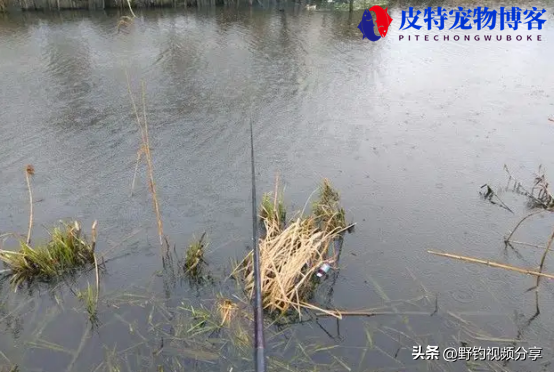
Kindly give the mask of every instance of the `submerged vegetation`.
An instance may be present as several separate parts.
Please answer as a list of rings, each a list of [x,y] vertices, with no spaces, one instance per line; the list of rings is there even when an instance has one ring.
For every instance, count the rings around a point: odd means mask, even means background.
[[[10,367],[0,367],[0,372],[18,372],[20,371],[17,365]]]
[[[98,284],[95,288],[88,283],[87,282],[87,287],[86,291],[81,291],[77,293],[77,298],[83,302],[91,324],[97,324],[98,321],[97,312],[99,289]]]
[[[511,232],[505,236],[504,240],[505,246],[517,251],[516,246],[528,246],[537,248],[543,250],[539,263],[536,267],[528,268],[524,268],[483,259],[448,253],[440,252],[429,250],[428,253],[444,257],[452,258],[466,262],[476,263],[520,273],[536,277],[536,284],[530,289],[535,290],[536,297],[535,299],[536,313],[535,318],[540,312],[539,307],[538,290],[541,278],[547,278],[554,279],[554,274],[543,273],[543,270],[545,266],[546,258],[551,249],[554,242],[554,230],[549,236],[544,245],[538,245],[514,240],[513,237],[515,233],[522,225],[526,221],[532,217],[545,213],[550,213],[554,212],[554,197],[550,189],[549,185],[544,169],[540,165],[537,173],[533,176],[533,183],[531,187],[527,187],[515,177],[511,173],[505,164],[504,169],[508,176],[508,181],[504,191],[511,192],[525,197],[527,201],[527,207],[532,211],[519,220]],[[510,212],[514,213],[498,195],[489,184],[485,184],[480,188],[487,190],[480,195],[486,200],[505,209]]]
[[[231,293],[232,289],[226,287],[226,281],[221,281],[211,294],[207,293],[200,302],[182,297],[177,293],[171,296],[156,296],[150,287],[135,286],[125,291],[107,294],[101,299],[110,309],[111,316],[109,321],[98,326],[98,332],[115,332],[124,343],[106,342],[104,346],[104,358],[93,365],[81,365],[78,370],[111,372],[154,371],[251,371],[253,338],[251,306],[247,298]],[[384,315],[393,320],[384,325],[378,321],[362,320],[359,327],[362,337],[355,346],[340,341],[342,321],[325,318],[325,314],[313,309],[306,309],[306,320],[280,319],[279,323],[266,319],[267,370],[273,372],[283,371],[294,372],[366,371],[378,361],[391,360],[397,369],[387,368],[381,370],[432,370],[454,371],[450,364],[432,360],[408,362],[413,345],[435,344],[454,348],[461,344],[499,346],[512,341],[490,333],[470,320],[476,316],[470,312],[439,311],[436,299],[422,287],[420,295],[407,299],[395,299],[370,275],[366,275],[368,284],[381,298],[380,305],[372,309],[342,312],[343,316],[361,316]],[[66,355],[73,361],[81,358],[85,361],[92,341],[88,329],[84,329],[81,342],[78,346],[57,344],[40,330],[68,311],[54,304],[45,315],[39,330],[33,334],[27,345],[38,351],[50,351]],[[434,316],[438,324],[448,323],[448,330],[456,337],[436,338],[418,327]],[[479,361],[472,362],[470,370],[515,371],[502,365],[503,361]],[[514,344],[526,344],[526,340],[513,340]],[[394,340],[394,349],[386,347]],[[395,349],[399,356],[394,358]],[[71,371],[78,369],[66,368]]]
[[[508,176],[508,184],[506,185],[506,189],[518,194],[523,195],[528,198],[528,205],[530,209],[541,208],[545,210],[554,211],[554,197],[549,187],[549,183],[547,179],[545,171],[541,165],[538,169],[538,171],[534,176],[533,184],[530,188],[525,186],[511,174],[507,166],[503,166]]]
[[[287,371],[292,372],[363,371],[374,364],[370,360],[389,359],[406,370],[417,370],[422,365],[430,370],[438,369],[436,361],[421,361],[420,365],[405,365],[401,358],[415,345],[438,344],[442,347],[484,343],[488,346],[510,342],[516,345],[527,340],[501,338],[470,322],[465,314],[448,311],[439,312],[438,301],[422,286],[423,294],[411,299],[392,299],[370,274],[366,274],[365,280],[381,298],[381,303],[374,308],[350,311],[334,309],[320,303],[314,293],[328,283],[315,275],[325,262],[337,269],[340,252],[336,250],[345,232],[352,226],[347,224],[339,194],[325,178],[309,213],[298,212],[288,222],[282,194],[267,194],[259,208],[269,213],[260,214],[265,229],[260,241],[262,287],[264,309],[272,316],[265,320],[268,357],[268,371]],[[95,264],[97,285],[88,284],[76,297],[82,302],[90,322],[101,332],[106,326],[128,338],[125,345],[104,345],[105,360],[89,369],[95,371],[133,371],[146,370],[243,371],[250,370],[253,339],[250,298],[252,291],[252,252],[233,270],[242,292],[230,287],[227,280],[219,280],[216,287],[204,286],[204,294],[213,292],[213,298],[204,297],[198,301],[168,294],[161,298],[153,295],[150,288],[138,288],[135,293],[109,293],[99,296],[98,269],[94,253],[96,224],[90,240],[85,238],[78,223],[73,222],[54,229],[49,243],[32,247],[22,239],[22,252],[0,251],[11,272],[20,266],[24,271],[41,266],[40,262],[57,262],[49,267],[47,278],[54,278],[74,269]],[[168,281],[175,280],[172,270],[188,277],[202,277],[206,245],[206,232],[198,239],[194,239],[174,269],[172,260],[167,260],[162,272],[165,288]],[[378,315],[392,316],[399,320],[383,325],[369,321],[363,324],[364,344],[353,347],[340,342],[340,320],[347,316],[372,317]],[[70,357],[69,372],[91,342],[90,331],[86,329],[77,348],[70,349],[46,339],[41,330],[47,326],[42,324],[29,343],[32,348],[60,352]],[[418,333],[416,325],[433,316],[448,324],[449,333],[455,328],[456,338],[437,339]],[[466,365],[471,370],[508,370],[499,361],[476,361]],[[61,304],[65,300],[56,296],[56,302],[44,318],[53,319],[66,312]],[[104,304],[114,316],[103,325],[99,320],[99,304]],[[381,338],[387,343],[394,339],[396,350],[385,350],[380,343]],[[8,359],[7,371],[14,372],[19,369]],[[329,338],[316,337],[315,329],[325,333]],[[322,322],[327,317],[336,317],[336,322]],[[448,365],[441,365],[442,370],[451,370]],[[0,320],[5,317],[0,307]]]
[[[439,310],[438,300],[422,286],[419,296],[408,299],[395,299],[383,289],[370,273],[362,273],[364,282],[380,297],[379,305],[369,309],[338,310],[329,302],[322,304],[314,294],[326,285],[331,288],[325,299],[330,299],[334,283],[316,275],[325,263],[337,270],[345,231],[349,231],[355,224],[347,224],[339,193],[326,178],[319,187],[319,194],[311,204],[311,211],[298,211],[288,220],[283,194],[276,183],[275,191],[264,195],[258,212],[265,231],[259,241],[263,307],[272,316],[265,320],[269,371],[355,371],[380,370],[416,370],[423,364],[427,370],[450,370],[450,364],[444,366],[433,360],[422,361],[418,366],[404,364],[413,345],[435,345],[455,347],[484,343],[488,348],[493,344],[524,344],[528,342],[519,335],[514,339],[491,334],[469,321],[465,314]],[[251,298],[253,293],[252,251],[232,270],[240,290],[233,289],[226,279],[218,280],[216,288],[202,287],[203,298],[188,299],[180,294],[172,296],[171,287],[181,275],[196,280],[204,277],[206,233],[193,240],[175,266],[172,259],[166,259],[159,277],[163,277],[164,297],[155,296],[152,288],[140,287],[133,292],[100,294],[95,221],[90,240],[85,237],[78,222],[66,223],[52,230],[49,242],[31,245],[30,241],[33,218],[30,180],[35,171],[26,168],[26,176],[31,207],[27,239],[20,238],[20,251],[0,250],[0,259],[6,265],[11,282],[17,286],[25,281],[53,282],[82,268],[95,267],[96,287],[87,282],[86,289],[74,293],[84,306],[90,322],[102,330],[123,334],[123,344],[103,345],[106,359],[89,370],[110,372],[151,370],[164,371],[246,371],[251,369],[253,343]],[[44,313],[38,305],[34,316],[44,319],[27,344],[30,350],[40,349],[53,351],[70,357],[67,371],[77,370],[74,366],[90,344],[89,330],[85,331],[78,346],[73,349],[46,339],[44,330],[51,320],[70,311],[64,308],[62,296],[52,291],[54,300]],[[137,154],[136,170],[142,159],[146,159],[149,184],[163,257],[171,257],[164,233],[154,180],[145,108],[139,113],[133,101],[142,144]],[[369,320],[360,327],[364,343],[352,346],[342,340],[339,321],[348,316],[373,317],[378,315],[391,316],[395,320],[385,325]],[[528,197],[541,212],[554,210],[554,205],[546,176],[536,176],[533,188],[527,193],[519,183],[517,189]],[[439,340],[417,328],[432,316],[447,324],[448,338]],[[467,370],[509,371],[503,361],[482,361],[466,362]],[[546,256],[554,240],[554,232],[545,247],[539,269],[522,272],[539,277],[550,275],[542,273]],[[376,369],[373,361],[381,358],[394,362],[394,368]],[[1,350],[0,363],[8,362],[9,367],[0,366],[0,371],[19,371]],[[99,320],[100,304],[110,308],[110,318],[103,325]],[[443,256],[496,266],[491,262],[462,256],[439,253]],[[15,311],[5,312],[0,299],[0,320],[9,319]],[[488,186],[486,197],[490,200],[497,194]],[[511,238],[525,217],[506,239],[507,243],[515,243]]]
[[[201,362],[199,370],[209,370],[216,361],[239,370],[247,368],[253,342],[251,328],[252,317],[248,297],[239,296],[235,293],[219,293],[215,299],[193,304],[183,299],[177,307],[168,306],[152,298],[145,297],[138,302],[130,301],[125,305],[111,294],[100,297],[97,258],[95,254],[96,222],[93,226],[92,239],[85,238],[79,222],[71,222],[52,229],[49,243],[32,246],[21,239],[21,249],[17,252],[1,250],[0,257],[9,269],[12,283],[17,285],[26,280],[54,281],[81,268],[92,267],[96,268],[96,286],[88,283],[84,290],[73,292],[82,304],[91,324],[102,329],[98,314],[100,302],[116,309],[134,303],[152,307],[148,322],[150,331],[162,339],[162,346],[156,347],[149,341],[153,338],[141,336],[141,345],[152,350],[152,367],[162,370],[183,370],[186,359]],[[286,225],[285,220],[286,214],[282,194],[269,205],[267,197],[260,209],[268,212],[262,218],[266,233],[261,240],[264,304],[267,310],[283,314],[291,310],[319,311],[333,316],[333,312],[308,304],[318,284],[314,274],[324,262],[336,265],[337,258],[334,243],[348,227],[344,223],[344,212],[339,203],[339,195],[325,179],[312,213],[305,216],[300,213]],[[269,371],[287,371],[321,370],[330,371],[343,369],[343,361],[324,363],[314,370],[309,354],[318,352],[317,346],[308,347],[296,356],[287,346],[279,342],[272,346],[275,350],[282,349],[288,356],[284,359],[269,357]],[[178,272],[192,279],[199,279],[204,276],[206,237],[204,232],[199,239],[194,239],[178,264]],[[126,355],[107,351],[106,362],[96,367],[96,371],[134,370]],[[247,293],[251,288],[248,255],[240,269],[244,275],[242,293]],[[86,332],[76,352],[68,352],[72,357],[71,365],[75,362],[90,337]],[[283,331],[268,324],[267,340],[281,339]],[[40,338],[34,342],[35,347],[55,347]],[[164,273],[168,273],[174,263],[172,259],[164,262]],[[163,363],[154,362],[158,356],[165,355]],[[343,218],[336,219],[337,211],[342,211]],[[214,336],[221,341],[214,344]],[[130,330],[136,326],[128,323]],[[177,354],[171,350],[181,350]]]

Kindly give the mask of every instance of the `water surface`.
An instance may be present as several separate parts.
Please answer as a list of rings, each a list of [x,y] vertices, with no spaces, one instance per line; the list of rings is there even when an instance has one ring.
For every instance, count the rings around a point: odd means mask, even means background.
[[[390,8],[394,22],[387,36],[375,43],[363,40],[357,26],[362,14],[325,11],[308,12],[289,6],[285,11],[235,8],[143,12],[125,32],[117,32],[117,13],[18,14],[0,19],[0,100],[0,232],[26,232],[28,211],[24,166],[32,163],[37,171],[32,182],[35,198],[35,240],[48,236],[43,228],[65,218],[79,218],[87,228],[96,218],[99,222],[99,249],[111,259],[101,285],[106,295],[138,286],[164,298],[156,225],[143,168],[132,197],[130,191],[139,141],[127,87],[128,74],[136,97],[140,102],[140,81],[144,83],[155,170],[165,232],[180,253],[193,237],[207,231],[210,238],[209,262],[216,274],[225,275],[230,259],[243,256],[251,236],[248,118],[253,119],[256,150],[258,194],[273,190],[276,173],[286,186],[287,205],[299,210],[324,176],[339,189],[349,218],[357,223],[355,234],[347,235],[329,306],[345,309],[376,308],[391,300],[409,299],[426,294],[430,313],[437,297],[438,311],[433,317],[411,316],[391,316],[344,319],[339,326],[329,318],[319,320],[321,327],[298,326],[304,338],[342,347],[336,354],[354,370],[468,370],[464,363],[429,363],[412,361],[410,331],[428,344],[459,346],[459,337],[474,346],[507,346],[487,341],[487,337],[525,340],[519,345],[543,347],[543,361],[508,363],[505,370],[530,371],[548,370],[553,335],[553,285],[545,279],[540,290],[541,313],[528,324],[535,311],[532,277],[433,256],[426,250],[435,249],[526,267],[537,267],[542,251],[532,248],[504,249],[503,237],[526,212],[523,199],[502,193],[514,214],[479,199],[479,187],[486,182],[496,187],[505,185],[504,163],[526,182],[541,163],[549,169],[554,142],[552,76],[554,24],[549,7],[544,28],[520,34],[541,35],[542,41],[399,41],[399,35],[486,34],[482,31],[399,31],[402,8]],[[36,344],[37,337],[76,351],[86,325],[78,303],[60,304],[45,292],[10,294],[5,282],[0,352],[29,371],[92,370],[104,360],[107,349],[124,350],[135,344],[128,325],[112,326],[115,313],[143,330],[148,308],[100,308],[100,319],[105,325],[89,339],[77,357]],[[552,218],[546,217],[529,224],[517,239],[542,245],[550,233]],[[479,340],[460,337],[460,325],[448,313],[465,319],[488,336]],[[201,295],[185,283],[170,289],[172,302]],[[364,327],[374,333],[374,347],[363,354],[368,339]],[[213,367],[192,363],[190,369],[209,370]],[[493,35],[519,34],[511,31],[488,31]]]

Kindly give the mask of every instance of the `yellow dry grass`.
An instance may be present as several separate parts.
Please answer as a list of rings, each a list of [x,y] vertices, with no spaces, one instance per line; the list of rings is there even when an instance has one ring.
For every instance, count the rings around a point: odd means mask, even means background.
[[[283,230],[274,219],[265,219],[266,236],[260,240],[260,274],[262,281],[262,293],[263,307],[270,312],[276,312],[285,313],[292,308],[300,313],[301,307],[308,307],[305,302],[313,289],[313,277],[320,266],[325,262],[332,262],[335,254],[333,243],[344,229],[337,228],[329,231],[320,230],[315,217],[311,216],[304,218],[298,218],[292,222]],[[252,296],[254,288],[253,265],[253,252],[250,252],[238,269],[244,274],[246,291]]]
[[[334,244],[344,232],[353,226],[345,223],[345,213],[339,202],[339,194],[331,185],[328,179],[324,179],[319,189],[320,195],[312,205],[312,213],[306,216],[303,211],[285,225],[279,215],[286,213],[281,197],[274,197],[272,206],[269,196],[262,203],[262,209],[273,213],[264,213],[260,215],[265,228],[265,234],[259,241],[261,287],[263,308],[270,313],[284,314],[292,310],[301,315],[301,308],[326,311],[308,303],[317,286],[316,272],[325,262],[333,266],[338,262]],[[252,298],[254,289],[253,250],[236,267],[233,274],[243,280],[245,292]],[[276,183],[275,196],[278,195],[278,187]]]
[[[234,318],[239,308],[235,303],[228,299],[220,299],[217,304],[218,309],[221,320],[220,326],[229,326]]]

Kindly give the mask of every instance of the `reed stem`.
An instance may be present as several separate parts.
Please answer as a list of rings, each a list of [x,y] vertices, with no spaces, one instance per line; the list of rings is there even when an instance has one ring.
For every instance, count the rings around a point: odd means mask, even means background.
[[[30,177],[35,174],[34,173],[34,167],[30,164],[26,166],[25,172],[26,180],[29,196],[30,211],[28,231],[26,241],[27,244],[30,244],[33,221],[33,198],[31,186],[30,181]]]
[[[436,255],[444,257],[452,258],[468,262],[477,263],[487,265],[493,267],[500,268],[525,274],[532,275],[554,279],[554,275],[550,274],[546,274],[541,272],[532,270],[499,263],[487,260],[458,255],[447,253],[445,253],[428,250],[427,252]]]

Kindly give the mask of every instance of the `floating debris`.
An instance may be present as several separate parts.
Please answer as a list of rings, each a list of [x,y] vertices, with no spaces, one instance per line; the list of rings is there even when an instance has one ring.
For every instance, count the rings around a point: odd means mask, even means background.
[[[331,267],[328,263],[324,263],[318,270],[316,274],[316,275],[318,278],[322,278],[328,274],[331,269]]]

